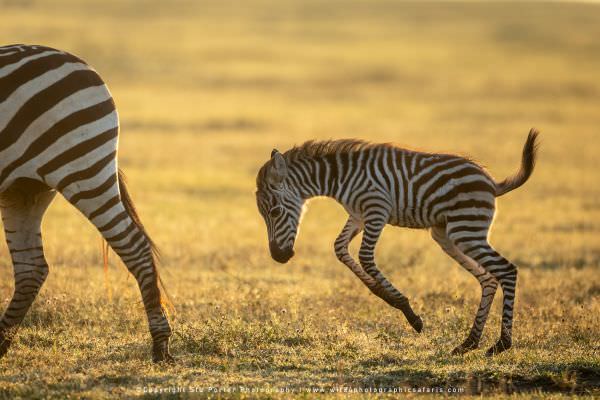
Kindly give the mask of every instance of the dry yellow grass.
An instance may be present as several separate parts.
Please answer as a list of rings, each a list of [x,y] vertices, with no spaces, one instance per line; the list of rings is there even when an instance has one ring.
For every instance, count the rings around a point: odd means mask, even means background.
[[[144,223],[163,252],[162,276],[177,307],[172,348],[179,361],[174,367],[151,364],[145,318],[136,284],[113,255],[107,291],[101,265],[100,238],[91,225],[61,198],[56,200],[44,222],[44,235],[51,274],[7,356],[0,361],[1,397],[103,397],[143,395],[142,387],[208,386],[300,389],[314,386],[395,387],[453,385],[494,394],[538,387],[558,392],[598,393],[600,360],[600,193],[598,168],[600,112],[600,9],[597,5],[557,4],[402,3],[394,1],[205,1],[143,2],[58,0],[51,3],[0,1],[0,36],[5,44],[17,42],[44,44],[71,51],[91,63],[107,81],[117,102],[123,125],[119,157]],[[398,312],[370,294],[333,255],[332,243],[345,221],[343,209],[330,200],[313,201],[298,238],[296,258],[286,266],[277,265],[269,258],[265,228],[254,201],[254,176],[274,146],[282,150],[312,138],[358,137],[374,141],[392,141],[412,147],[469,154],[486,165],[498,179],[516,171],[524,138],[532,125],[543,131],[538,169],[523,188],[499,199],[499,213],[493,229],[492,244],[521,267],[516,302],[514,350],[493,359],[477,351],[460,358],[448,355],[467,333],[479,299],[478,283],[438,249],[427,232],[387,228],[377,250],[380,267],[410,299],[425,321],[425,331],[417,336]],[[6,305],[13,288],[11,260],[5,250],[0,258],[0,297]],[[493,344],[499,333],[499,308],[494,307],[481,348]],[[252,397],[238,392],[226,396]]]

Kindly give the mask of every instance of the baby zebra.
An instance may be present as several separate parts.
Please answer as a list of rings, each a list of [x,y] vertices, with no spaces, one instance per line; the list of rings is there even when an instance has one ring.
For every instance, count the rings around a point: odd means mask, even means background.
[[[41,233],[41,223],[44,213],[58,192],[94,224],[136,279],[141,292],[153,341],[153,359],[157,361],[172,360],[168,347],[171,330],[162,305],[158,276],[153,255],[154,246],[141,223],[117,165],[117,156],[119,121],[111,94],[98,73],[80,59],[70,54],[43,46],[13,45],[0,48],[0,210],[14,269],[15,285],[14,294],[0,321],[0,358],[7,352],[16,331],[48,275],[49,269],[45,259]]]
[[[464,342],[453,350],[453,354],[461,354],[478,347],[483,330],[498,284],[502,287],[504,299],[500,340],[486,352],[491,356],[508,349],[512,346],[512,325],[517,271],[517,267],[497,252],[488,242],[488,235],[494,216],[496,198],[523,185],[531,175],[535,164],[537,130],[531,129],[523,150],[521,168],[515,175],[498,183],[478,164],[466,158],[454,155],[417,152],[386,144],[373,144],[358,140],[309,141],[282,154],[273,149],[270,161],[264,164],[258,173],[256,197],[258,208],[266,223],[271,255],[277,262],[286,263],[294,254],[293,247],[306,200],[316,196],[328,196],[339,202],[350,216],[334,244],[336,256],[376,295],[392,306],[401,310],[415,331],[421,332],[423,324],[421,318],[414,313],[407,298],[391,284],[376,266],[374,255],[375,246],[386,224],[412,228],[431,228],[432,237],[446,253],[478,279],[482,289],[481,301],[470,333]],[[348,245],[363,230],[358,264],[348,252]]]

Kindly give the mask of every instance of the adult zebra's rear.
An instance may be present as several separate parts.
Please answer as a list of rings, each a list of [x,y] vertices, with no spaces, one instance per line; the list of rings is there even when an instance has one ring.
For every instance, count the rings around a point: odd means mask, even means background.
[[[153,357],[154,361],[171,360],[168,347],[171,330],[161,303],[161,297],[153,254],[153,245],[137,215],[117,166],[118,116],[110,92],[98,74],[82,60],[68,53],[41,46],[15,45],[0,48],[0,204],[7,242],[14,266],[15,284],[14,295],[0,322],[0,358],[5,354],[18,327],[46,278],[48,269],[44,256],[40,231],[42,216],[58,191],[94,224],[136,278],[141,291],[153,341]]]

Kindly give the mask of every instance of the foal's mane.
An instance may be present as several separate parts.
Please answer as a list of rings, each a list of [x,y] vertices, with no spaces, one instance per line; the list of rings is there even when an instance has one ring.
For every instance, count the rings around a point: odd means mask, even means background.
[[[320,141],[310,140],[285,152],[284,156],[294,159],[301,156],[313,158],[320,157],[324,157],[338,153],[350,153],[377,147],[391,147],[396,148],[397,146],[387,143],[373,143],[358,139],[339,139],[337,140],[328,140]]]
[[[409,148],[388,142],[384,143],[371,142],[359,139],[337,139],[335,140],[324,140],[320,141],[312,140],[306,142],[300,145],[295,146],[283,154],[285,158],[289,161],[304,157],[313,158],[318,158],[337,154],[335,153],[347,154],[363,150],[367,150],[375,148],[381,148],[394,149],[410,153],[419,153],[424,155],[456,158],[462,158],[466,161],[475,164],[485,170],[484,166],[473,158],[467,155],[442,152],[433,152],[411,148]]]

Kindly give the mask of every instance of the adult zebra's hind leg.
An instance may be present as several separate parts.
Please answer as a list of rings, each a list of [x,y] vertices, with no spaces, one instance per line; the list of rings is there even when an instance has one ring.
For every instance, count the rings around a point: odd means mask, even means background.
[[[37,295],[49,272],[44,256],[41,232],[41,223],[44,213],[57,192],[36,181],[23,180],[14,184],[0,195],[0,204],[7,244],[10,252],[14,269],[15,287],[12,299],[0,320],[0,358],[6,353],[19,326]]]
[[[94,176],[90,179],[77,181],[77,186],[64,186],[61,191],[67,200],[77,208],[96,226],[110,246],[118,255],[135,278],[139,286],[148,320],[150,332],[153,340],[153,362],[174,361],[169,352],[169,339],[171,335],[171,329],[161,301],[161,295],[158,285],[158,276],[152,250],[153,246],[138,218],[121,176],[115,169],[109,168],[108,178],[103,181]]]
[[[471,350],[478,348],[479,343],[498,285],[495,278],[476,262],[461,252],[448,237],[446,231],[446,226],[437,226],[432,228],[431,234],[433,239],[437,242],[444,252],[452,258],[475,277],[479,281],[482,291],[480,302],[473,325],[468,336],[464,342],[453,350],[452,354],[463,354]]]

